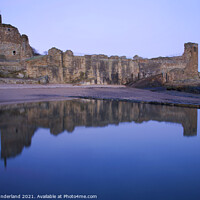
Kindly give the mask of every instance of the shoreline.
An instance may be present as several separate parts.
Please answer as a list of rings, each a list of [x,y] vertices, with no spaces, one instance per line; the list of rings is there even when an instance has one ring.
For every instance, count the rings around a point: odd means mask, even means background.
[[[84,99],[91,99],[112,100],[132,102],[142,103],[146,103],[160,105],[178,106],[185,107],[196,108],[200,108],[200,95],[182,92],[174,91],[153,91],[142,89],[130,88],[125,86],[111,85],[79,85],[59,84],[37,85],[25,84],[27,85],[1,84],[0,85],[0,105],[4,105],[25,103],[51,101],[60,101],[77,98]]]

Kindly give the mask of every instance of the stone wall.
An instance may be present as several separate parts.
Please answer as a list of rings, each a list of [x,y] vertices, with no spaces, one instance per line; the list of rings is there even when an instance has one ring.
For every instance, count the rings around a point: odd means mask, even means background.
[[[198,44],[192,43],[186,43],[184,46],[184,53],[182,57],[181,56],[182,62],[182,68],[175,68],[170,70],[167,75],[168,75],[168,79],[167,82],[172,82],[178,80],[191,79],[198,78]]]
[[[63,70],[62,55],[62,51],[59,50],[55,48],[53,48],[48,51],[48,55],[43,56],[39,56],[31,58],[27,60],[22,64],[25,66],[26,66],[26,74],[27,78],[36,78],[34,79],[41,77],[48,76],[48,79],[50,83],[63,83]]]
[[[26,74],[26,67],[22,65],[18,62],[0,62],[0,77],[3,78],[25,78]]]
[[[70,55],[67,50],[63,55],[63,60],[64,74],[63,76],[64,82],[73,83],[77,83],[77,82],[81,83],[96,84],[125,84],[129,81],[131,81],[137,78],[139,71],[138,64],[133,62],[133,60],[115,56],[110,57],[103,55],[91,55],[79,56],[75,56],[71,53]]]
[[[157,75],[162,75],[162,83],[171,83],[174,81],[186,79],[193,79],[198,78],[198,44],[188,43],[185,46],[185,50],[183,56],[173,57],[168,57],[164,58],[162,57],[150,59],[127,59],[124,57],[113,56],[109,57],[105,55],[96,55],[74,56],[72,51],[69,50],[64,52],[55,48],[50,49],[47,56],[45,56],[27,60],[25,64],[27,67],[27,73],[28,77],[33,78],[48,75],[50,83],[58,83],[89,84],[126,84]]]
[[[26,60],[27,71],[28,77],[33,78],[48,75],[50,83],[62,83],[85,84],[126,84],[158,75],[161,75],[163,84],[168,83],[172,83],[173,81],[198,78],[198,45],[193,43],[187,43],[185,46],[185,50],[182,56],[172,57],[162,57],[150,59],[128,59],[124,57],[113,56],[109,57],[105,55],[96,55],[74,56],[72,51],[69,50],[64,52],[55,48],[49,49],[48,55],[33,59]]]
[[[20,34],[17,28],[9,24],[2,24],[2,21],[0,24],[0,61],[3,60],[14,60],[14,61],[18,60],[19,61],[28,58],[32,57],[33,55],[32,49],[29,44],[28,37],[25,35],[20,35]]]
[[[143,85],[158,81],[161,85],[168,84],[173,84],[173,82],[188,79],[199,79],[198,70],[198,44],[192,43],[186,43],[183,55],[175,57],[161,57],[150,59],[146,59],[136,56],[131,59],[124,57],[113,56],[109,57],[105,55],[95,55],[75,56],[72,51],[69,50],[65,52],[55,48],[53,48],[48,51],[48,55],[33,57],[32,49],[29,44],[28,37],[25,35],[20,35],[18,29],[10,25],[0,23],[0,77],[6,78],[6,73],[8,78],[9,77],[19,78],[19,73],[11,70],[12,66],[18,66],[14,63],[18,62],[23,70],[21,78],[29,78],[36,79],[42,77],[48,77],[49,83],[61,83],[84,84],[134,84],[143,81]],[[10,62],[10,66],[6,64],[6,62]]]
[[[0,24],[0,55],[4,55],[7,60],[20,60],[21,46],[21,40],[20,35],[17,29],[18,28],[12,27],[14,26],[8,25]]]

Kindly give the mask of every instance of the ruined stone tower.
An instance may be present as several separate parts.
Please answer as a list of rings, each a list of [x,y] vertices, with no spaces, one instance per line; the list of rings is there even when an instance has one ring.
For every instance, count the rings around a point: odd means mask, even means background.
[[[186,73],[188,78],[194,78],[198,76],[198,44],[194,43],[187,43],[185,44],[184,45],[184,56],[186,60],[187,64],[185,69],[185,73]]]
[[[17,61],[25,59],[33,56],[32,49],[29,44],[28,39],[29,38],[25,35],[23,35],[21,36],[17,28],[9,24],[3,24],[2,21],[2,17],[0,14],[0,59],[9,60],[13,60]]]

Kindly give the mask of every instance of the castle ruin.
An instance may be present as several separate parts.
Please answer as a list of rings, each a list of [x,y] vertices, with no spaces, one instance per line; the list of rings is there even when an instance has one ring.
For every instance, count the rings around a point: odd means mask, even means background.
[[[16,27],[8,24],[3,24],[1,16],[0,17],[0,82],[31,83],[37,83],[42,81],[52,83],[90,84],[124,84],[137,83],[138,81],[147,80],[151,83],[153,81],[159,81],[162,85],[175,83],[173,82],[189,79],[199,79],[198,68],[198,44],[194,43],[186,43],[184,46],[184,52],[182,56],[170,57],[161,57],[150,59],[144,59],[136,56],[132,59],[128,59],[124,56],[120,57],[116,56],[96,55],[75,56],[71,50],[68,50],[64,52],[54,47],[49,50],[47,55],[34,56],[34,52],[29,43],[28,37],[25,34],[21,35]]]

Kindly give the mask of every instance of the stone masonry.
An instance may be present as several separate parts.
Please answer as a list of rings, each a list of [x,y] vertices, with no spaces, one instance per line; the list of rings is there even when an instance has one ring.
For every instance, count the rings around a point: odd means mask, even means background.
[[[0,78],[12,78],[25,79],[40,80],[45,77],[45,82],[54,83],[90,84],[124,84],[137,83],[138,81],[145,80],[151,81],[156,80],[163,84],[173,84],[173,82],[189,79],[199,79],[198,70],[198,44],[194,43],[186,43],[184,47],[184,52],[182,56],[170,57],[161,57],[150,59],[146,59],[136,56],[131,59],[127,59],[125,56],[121,57],[116,56],[96,55],[75,56],[71,50],[68,50],[64,52],[54,47],[48,51],[48,55],[38,56],[34,56],[32,48],[29,44],[28,37],[25,35],[20,35],[18,29],[11,25],[3,24],[0,20]]]

